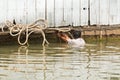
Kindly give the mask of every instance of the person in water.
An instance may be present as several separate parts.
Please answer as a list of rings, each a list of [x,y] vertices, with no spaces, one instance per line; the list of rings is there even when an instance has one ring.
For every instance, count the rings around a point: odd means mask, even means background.
[[[72,47],[84,47],[85,43],[84,39],[81,37],[81,31],[75,30],[71,30],[70,33],[72,34],[73,38],[71,38],[66,34],[62,32],[58,33],[58,36],[65,41],[69,43],[67,44]]]

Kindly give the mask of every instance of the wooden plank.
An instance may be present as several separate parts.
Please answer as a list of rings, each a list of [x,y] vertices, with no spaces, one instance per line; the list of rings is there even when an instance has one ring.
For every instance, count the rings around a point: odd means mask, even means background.
[[[72,14],[73,12],[72,18],[73,16],[72,23],[73,21],[73,26],[79,26],[80,24],[80,20],[79,22],[80,18],[80,10],[79,12],[80,8],[81,3],[80,5],[80,0],[73,0],[73,9]]]
[[[62,1],[64,0],[55,0],[55,26],[61,26],[62,25],[63,15],[63,2]]]
[[[36,20],[39,19],[45,19],[45,0],[36,0],[36,6],[35,4],[36,8],[35,6],[36,12],[35,10],[36,14],[35,12],[36,16]],[[31,3],[31,5],[32,5],[32,4]]]
[[[81,25],[83,26],[84,25],[88,25],[88,0],[81,0]]]
[[[118,18],[117,13],[118,15],[118,8],[117,10],[118,6],[117,7],[118,0],[110,0],[110,17],[109,15],[110,19],[109,17],[110,21],[110,24],[117,24],[118,23],[117,18]],[[120,16],[120,13],[119,14]]]
[[[54,0],[47,0],[47,18],[49,27],[54,27],[55,26],[54,23],[55,25],[54,21],[55,23],[54,18],[55,20],[54,11]]]
[[[5,4],[7,4],[7,0],[0,0],[0,23],[6,20],[7,16],[8,12],[7,14],[7,8],[9,6]]]
[[[109,2],[106,0],[100,0],[100,16],[97,18],[100,18],[100,24],[103,25],[108,24],[108,8],[109,10],[108,5],[107,3]]]
[[[72,16],[71,18],[72,13],[71,8],[72,4],[72,0],[65,0],[64,3],[64,15],[65,25],[72,25]]]

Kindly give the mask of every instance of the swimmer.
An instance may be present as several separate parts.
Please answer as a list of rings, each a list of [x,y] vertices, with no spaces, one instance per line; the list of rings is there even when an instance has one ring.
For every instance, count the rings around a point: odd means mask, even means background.
[[[71,47],[84,47],[85,46],[85,42],[83,38],[81,36],[81,31],[73,30],[71,30],[71,33],[73,37],[73,39],[71,39],[67,34],[60,32],[62,33],[58,33],[58,36],[65,41],[69,43],[67,44]]]

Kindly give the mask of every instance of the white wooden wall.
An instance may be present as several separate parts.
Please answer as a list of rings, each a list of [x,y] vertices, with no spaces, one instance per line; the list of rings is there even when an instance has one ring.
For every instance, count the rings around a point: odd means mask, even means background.
[[[25,24],[30,23],[40,18],[45,19],[45,18],[46,15],[49,24],[49,27],[53,27],[70,25],[78,26],[83,25],[88,25],[88,6],[89,2],[88,0],[0,0],[0,23],[3,22],[5,22],[7,20],[11,20],[16,19],[17,22]],[[90,19],[91,25],[98,24],[102,25],[106,25],[111,24],[109,25],[116,24],[120,24],[120,0],[90,0]],[[47,16],[46,14],[45,16],[45,10],[46,8],[47,10]],[[47,8],[45,6],[46,1],[47,1]]]
[[[111,25],[116,24],[120,24],[120,0],[91,0],[91,4],[90,2],[91,8],[91,24],[97,24],[106,25],[110,24]]]

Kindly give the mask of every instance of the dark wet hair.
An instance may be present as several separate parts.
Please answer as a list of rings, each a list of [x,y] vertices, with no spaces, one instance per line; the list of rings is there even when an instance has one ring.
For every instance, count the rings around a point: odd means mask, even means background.
[[[81,31],[79,30],[72,30],[70,31],[74,38],[77,39],[75,38],[80,38],[81,36]]]

